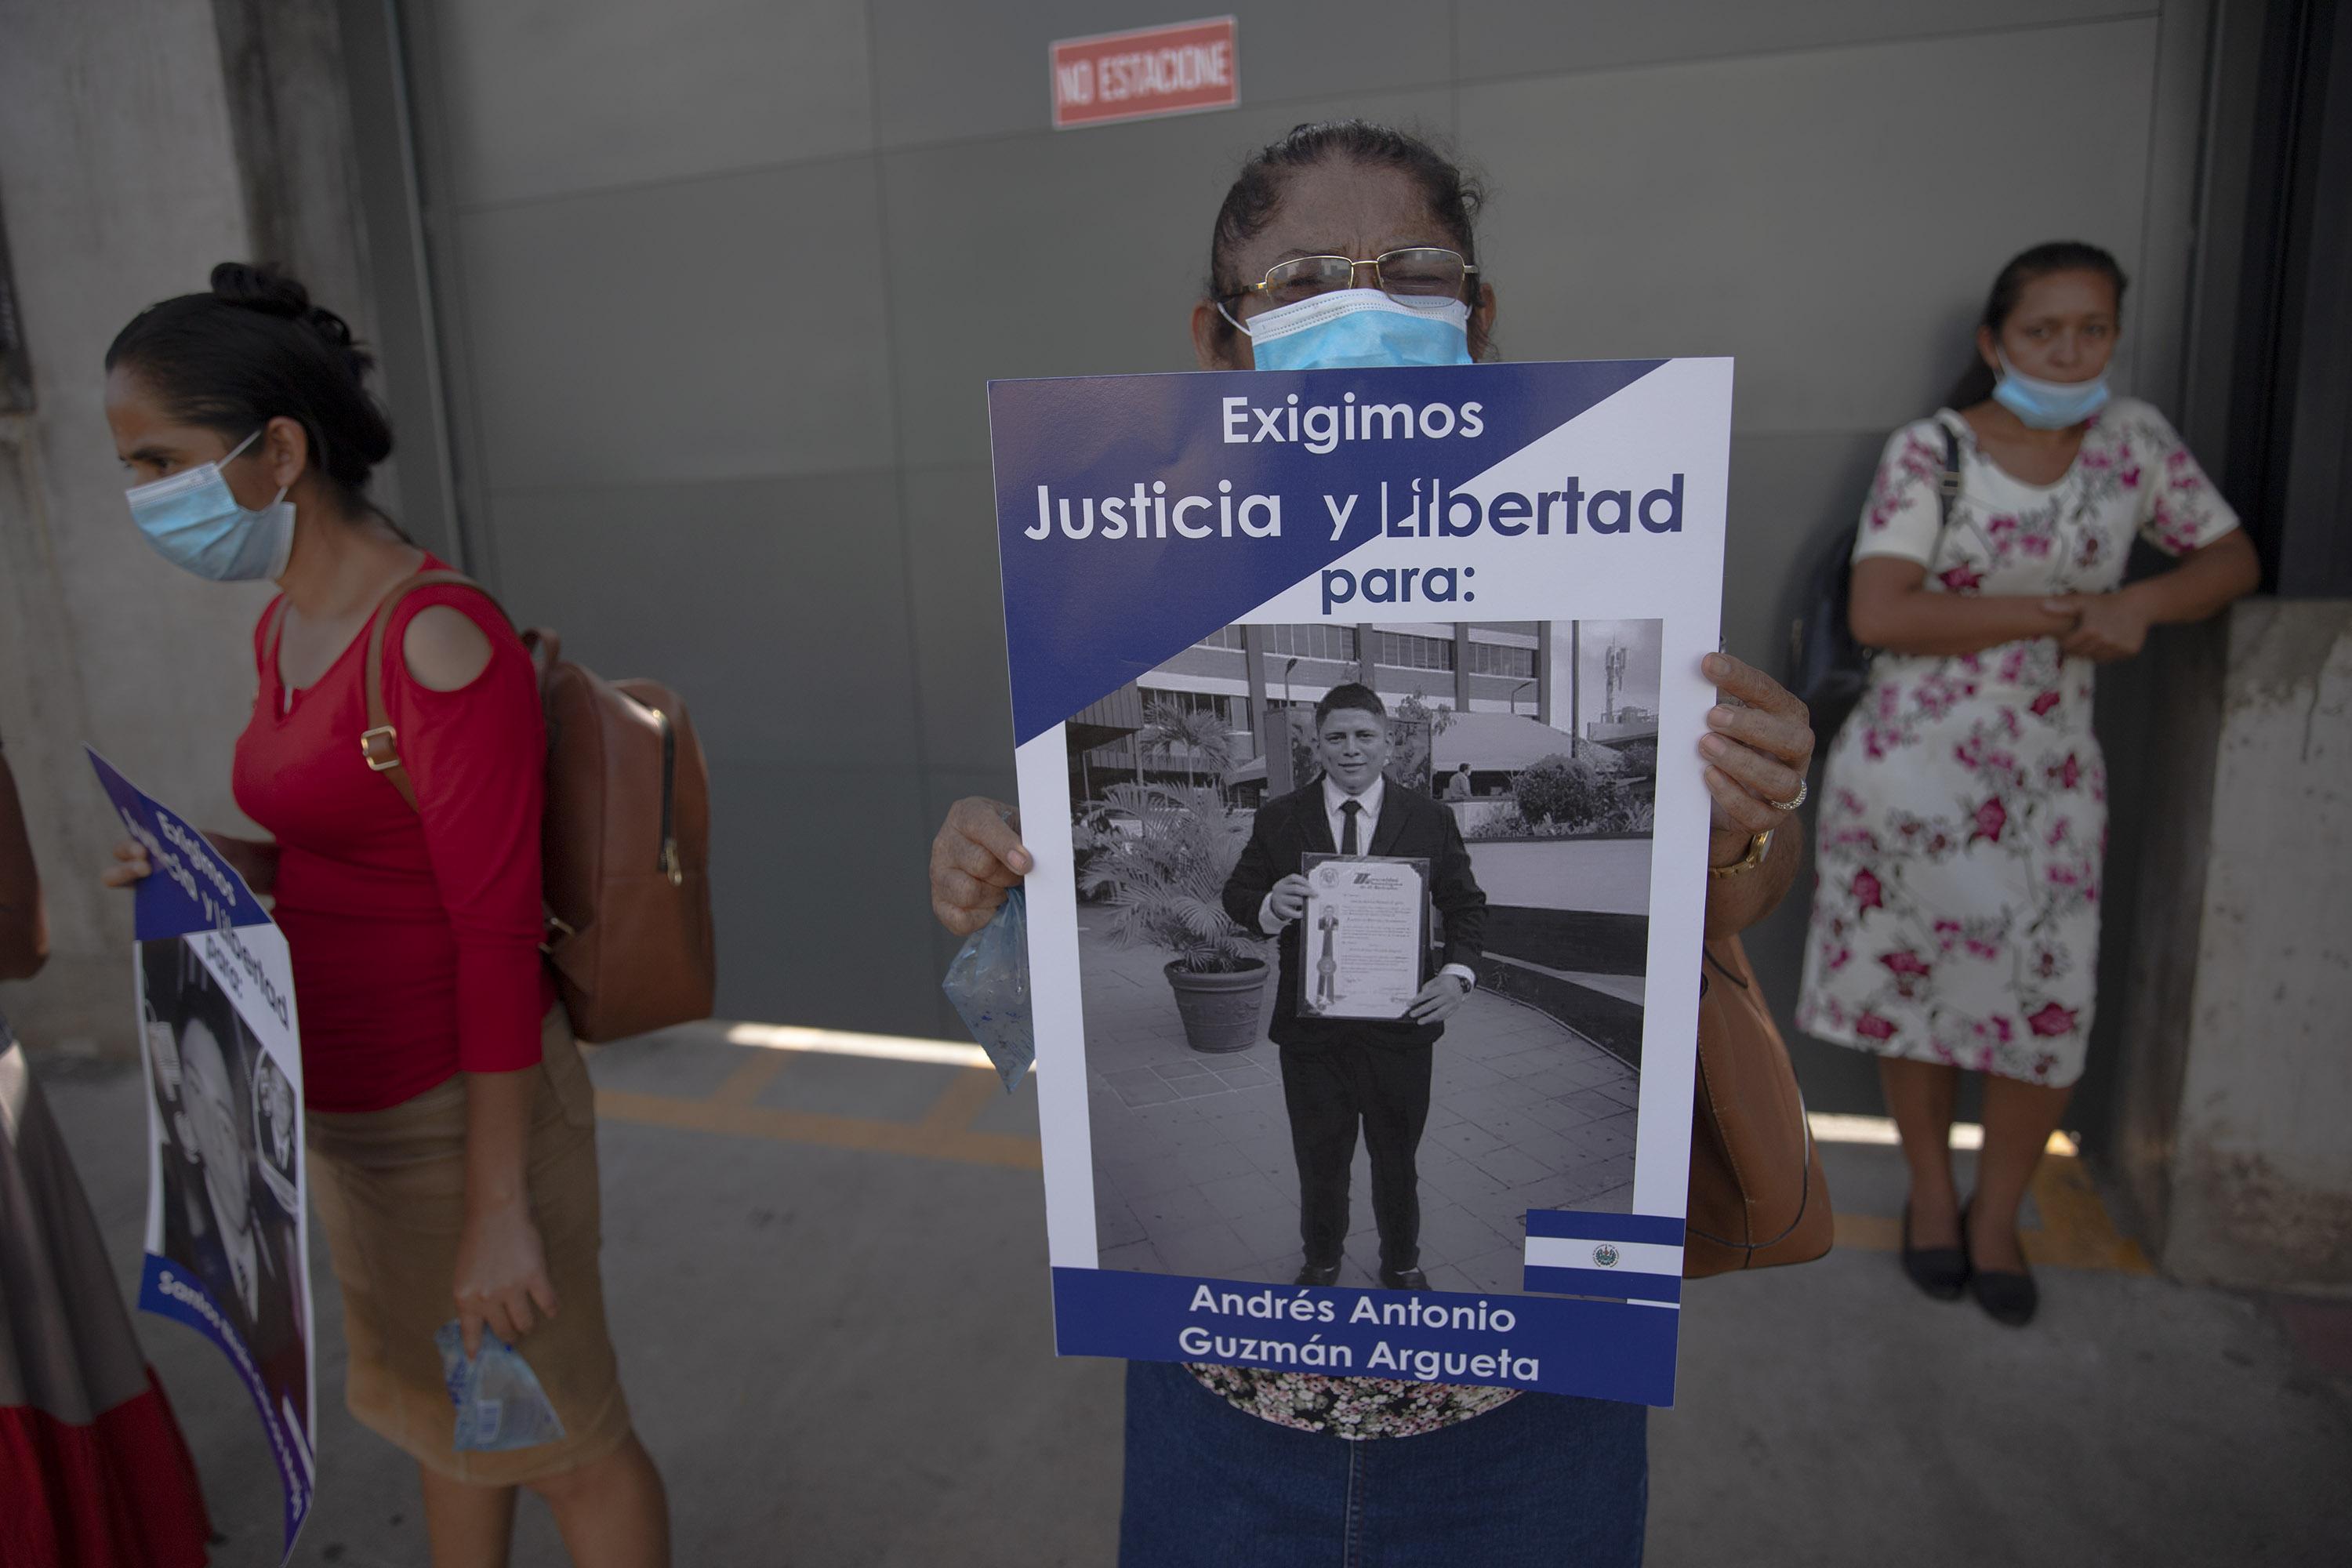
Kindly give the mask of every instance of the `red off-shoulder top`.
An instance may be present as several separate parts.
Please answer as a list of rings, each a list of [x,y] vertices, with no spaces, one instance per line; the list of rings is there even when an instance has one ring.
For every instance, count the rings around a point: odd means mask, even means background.
[[[556,994],[538,946],[542,937],[541,827],[544,795],[544,723],[531,660],[497,607],[477,590],[439,584],[411,592],[395,609],[383,643],[383,689],[399,753],[419,797],[416,811],[362,758],[360,737],[368,727],[362,673],[370,631],[364,628],[313,687],[287,693],[278,681],[273,603],[254,631],[259,689],[253,714],[235,750],[234,791],[240,808],[274,836],[280,847],[273,910],[290,947],[308,1106],[325,1111],[363,1111],[396,1106],[459,1073],[515,1071],[540,1062],[541,1021]],[[449,605],[476,622],[493,645],[488,668],[460,690],[436,692],[411,679],[401,649],[408,622],[432,605]]]

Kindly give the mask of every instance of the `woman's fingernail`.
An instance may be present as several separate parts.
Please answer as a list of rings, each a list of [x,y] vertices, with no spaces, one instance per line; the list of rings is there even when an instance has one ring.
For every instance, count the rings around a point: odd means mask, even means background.
[[[1728,742],[1720,736],[1710,734],[1704,737],[1700,742],[1700,749],[1708,756],[1719,759],[1727,754],[1729,749]]]
[[[1710,710],[1706,716],[1707,722],[1715,726],[1727,728],[1733,722],[1733,711],[1727,707],[1719,705]]]

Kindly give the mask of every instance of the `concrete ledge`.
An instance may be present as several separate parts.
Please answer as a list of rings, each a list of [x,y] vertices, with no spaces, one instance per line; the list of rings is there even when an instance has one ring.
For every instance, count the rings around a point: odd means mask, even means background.
[[[1645,915],[1491,904],[1487,907],[1483,948],[1554,970],[1635,975],[1647,973],[1648,919]]]
[[[1481,984],[1510,998],[1527,1004],[1582,1036],[1637,1070],[1641,1064],[1643,1008],[1640,1003],[1594,987],[1563,973],[1492,952],[1483,954],[1479,967]]]

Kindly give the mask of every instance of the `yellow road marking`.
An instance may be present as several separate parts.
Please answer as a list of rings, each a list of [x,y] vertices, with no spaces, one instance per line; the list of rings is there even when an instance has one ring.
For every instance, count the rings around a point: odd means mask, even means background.
[[[1839,1248],[1877,1252],[1898,1251],[1900,1245],[1900,1220],[1881,1215],[1837,1212],[1835,1215],[1834,1246]]]
[[[2041,1230],[2021,1232],[2022,1248],[2029,1262],[2074,1268],[2106,1269],[2147,1276],[2156,1272],[2137,1243],[2118,1233],[2086,1170],[2079,1159],[2043,1158],[2029,1189],[2044,1223]]]
[[[919,1130],[938,1137],[963,1134],[982,1109],[1003,1092],[1002,1080],[992,1067],[961,1071],[945,1089],[923,1119]]]
[[[1002,1090],[992,1068],[971,1063],[971,1047],[859,1037],[846,1049],[826,1031],[765,1029],[737,1043],[751,1048],[708,1099],[697,1100],[607,1088],[597,1090],[598,1114],[611,1121],[1024,1170],[1042,1170],[1042,1146],[1036,1138],[973,1131],[970,1123]],[[950,1080],[919,1121],[911,1124],[760,1106],[756,1099],[789,1065],[794,1053],[813,1049],[967,1068]],[[2152,1265],[2137,1244],[2116,1230],[2071,1137],[2054,1133],[2030,1189],[2044,1224],[2020,1233],[2028,1261],[2041,1265],[2153,1274]],[[1891,1253],[1901,1246],[1898,1218],[1843,1211],[1836,1215],[1835,1245],[1852,1250]],[[1893,1143],[1892,1125],[1884,1119],[1814,1114],[1814,1134],[1826,1142]],[[1977,1129],[1956,1127],[1955,1147],[1975,1146]]]
[[[782,1073],[793,1058],[782,1052],[761,1051],[751,1055],[735,1068],[710,1097],[714,1101],[735,1105],[751,1105],[771,1081]]]
[[[2156,1271],[2137,1243],[2118,1233],[2083,1163],[2072,1153],[2051,1152],[2043,1158],[2029,1188],[2043,1224],[2020,1231],[2021,1245],[2029,1263],[2039,1265],[2151,1275]],[[1835,1246],[1853,1250],[1892,1253],[1901,1247],[1901,1225],[1898,1217],[1842,1212],[1836,1215]]]
[[[710,1099],[698,1101],[625,1090],[600,1089],[597,1093],[598,1114],[608,1121],[936,1159],[1012,1169],[1042,1170],[1042,1149],[1036,1139],[969,1131],[970,1110],[962,1110],[952,1128],[937,1105],[922,1123],[910,1124],[835,1116]],[[961,1079],[941,1097],[942,1104],[957,1097]]]

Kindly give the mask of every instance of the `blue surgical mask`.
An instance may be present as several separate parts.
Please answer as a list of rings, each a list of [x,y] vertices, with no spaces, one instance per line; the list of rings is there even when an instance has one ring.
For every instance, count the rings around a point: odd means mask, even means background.
[[[223,466],[258,438],[258,430],[217,461],[200,465],[125,492],[131,517],[150,542],[165,559],[199,576],[222,583],[275,578],[283,572],[291,552],[295,508],[285,500],[285,488],[269,506],[251,511],[239,505],[220,472]]]
[[[1996,349],[2001,372],[1992,397],[2030,427],[2047,430],[2066,428],[2087,419],[2103,408],[2111,397],[2105,373],[2085,382],[2062,383],[2028,376],[2015,371]]]
[[[1461,300],[1448,300],[1425,308],[1402,304],[1379,289],[1339,289],[1264,312],[1241,328],[1251,339],[1257,370],[1284,371],[1315,369],[1455,365],[1472,364],[1466,336],[1469,307]]]

